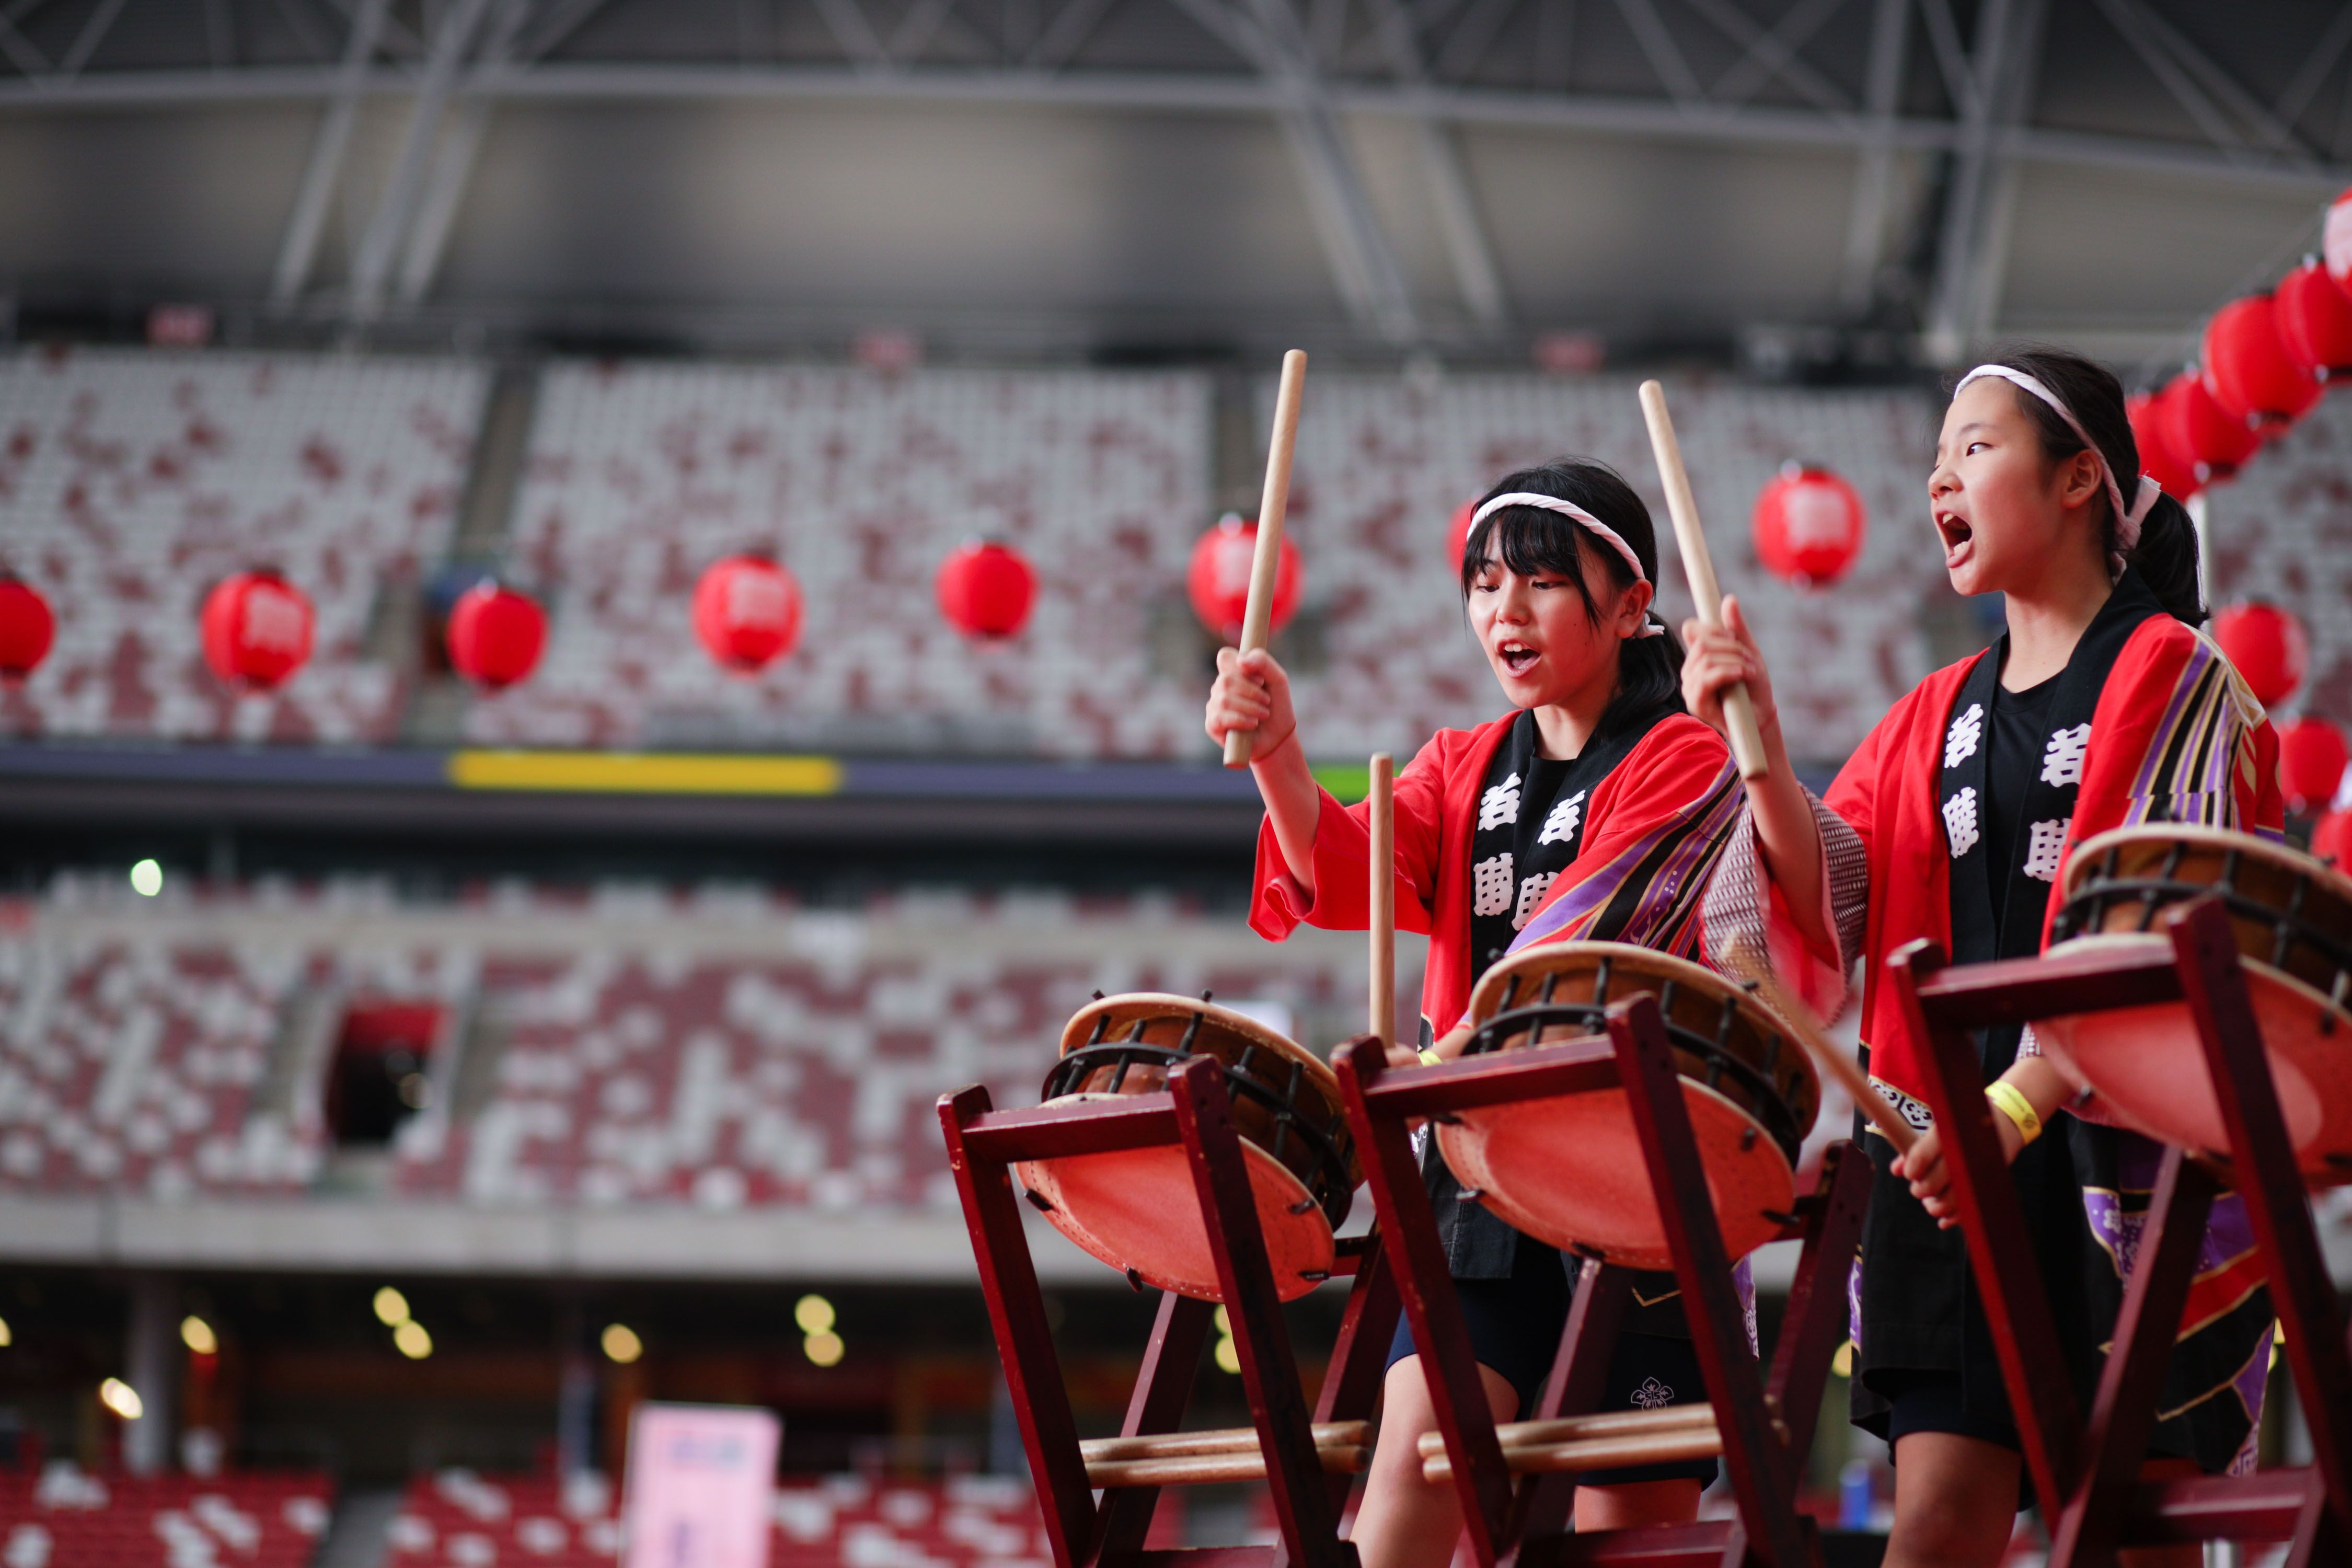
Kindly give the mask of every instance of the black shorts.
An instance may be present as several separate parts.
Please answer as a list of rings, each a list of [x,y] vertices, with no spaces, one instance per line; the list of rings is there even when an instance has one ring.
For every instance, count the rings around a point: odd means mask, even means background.
[[[2005,1399],[1996,1412],[1980,1401],[1972,1407],[1966,1396],[1963,1378],[1959,1373],[1909,1369],[1884,1369],[1869,1374],[1869,1387],[1887,1402],[1884,1435],[1892,1450],[1898,1438],[1915,1433],[1945,1433],[1974,1438],[2021,1454],[2021,1438],[2008,1415]],[[2017,1511],[2023,1511],[2035,1504],[2032,1479],[2021,1463]]]
[[[1518,1395],[1517,1414],[1524,1415],[1538,1402],[1558,1351],[1571,1300],[1568,1276],[1559,1251],[1522,1235],[1516,1239],[1513,1275],[1507,1279],[1454,1280],[1475,1359],[1508,1380]],[[1706,1395],[1690,1340],[1626,1331],[1612,1350],[1601,1410],[1651,1408],[1705,1400]],[[1578,1478],[1581,1485],[1607,1485],[1691,1478],[1710,1486],[1718,1473],[1717,1460],[1702,1458],[1585,1473]],[[1408,1321],[1401,1320],[1390,1349],[1388,1366],[1417,1353]]]

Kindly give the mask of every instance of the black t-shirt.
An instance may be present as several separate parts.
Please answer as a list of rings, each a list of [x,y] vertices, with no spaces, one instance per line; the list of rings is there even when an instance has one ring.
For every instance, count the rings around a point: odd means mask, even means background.
[[[1998,934],[1998,951],[2002,958],[2032,956],[2040,950],[2041,922],[2037,918],[2028,929],[2011,930],[2020,922],[2007,918],[2011,881],[2023,858],[2018,837],[2025,816],[2027,789],[2041,771],[2050,728],[2050,714],[2062,676],[2055,675],[2031,688],[2014,693],[1996,684],[1991,710],[1991,748],[1987,762],[1986,867]]]
[[[1471,933],[1475,972],[1481,973],[1502,957],[1542,901],[1553,880],[1578,858],[1591,794],[1655,722],[1633,722],[1607,740],[1593,736],[1576,759],[1558,760],[1538,756],[1540,735],[1532,710],[1522,710],[1491,760],[1481,791],[1472,844],[1473,878]]]

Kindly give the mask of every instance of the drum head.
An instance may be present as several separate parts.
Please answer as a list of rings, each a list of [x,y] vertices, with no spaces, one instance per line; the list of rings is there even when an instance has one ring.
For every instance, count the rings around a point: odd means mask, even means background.
[[[2034,1026],[2044,1051],[2076,1084],[2093,1089],[2116,1118],[2148,1137],[2200,1153],[2228,1155],[2229,1144],[2197,1030],[2185,1005],[2173,1003],[2044,1019]],[[2352,1179],[2352,1171],[2329,1160],[2352,1158],[2352,1020],[2313,988],[2261,963],[2247,961],[2243,969],[2290,1142],[2305,1177],[2337,1182]],[[2168,952],[2169,942],[2158,936],[2094,935],[2063,944],[2069,952],[2147,945]]]
[[[1211,1302],[1223,1300],[1185,1151],[1176,1144],[1019,1163],[1015,1170],[1024,1185],[1051,1205],[1046,1220],[1079,1247],[1119,1271],[1133,1270],[1146,1284]],[[1241,1146],[1278,1297],[1286,1302],[1306,1294],[1330,1276],[1337,1254],[1330,1219],[1297,1176],[1257,1145],[1244,1141]],[[1076,1094],[1048,1103],[1066,1104],[1121,1097]]]
[[[1463,1186],[1481,1190],[1484,1205],[1514,1226],[1555,1247],[1596,1248],[1611,1262],[1650,1270],[1673,1267],[1659,1211],[1623,1090],[1611,1089],[1462,1111],[1458,1124],[1437,1127],[1440,1150]],[[1734,1260],[1782,1234],[1783,1219],[1795,1202],[1795,1173],[1781,1149],[1752,1115],[1728,1098],[1685,1077],[1681,1085],[1727,1252]]]

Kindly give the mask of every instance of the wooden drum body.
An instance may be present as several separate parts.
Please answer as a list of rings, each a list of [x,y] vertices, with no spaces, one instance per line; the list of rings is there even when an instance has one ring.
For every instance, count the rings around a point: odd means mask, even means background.
[[[1171,1070],[1196,1055],[1221,1062],[1277,1291],[1286,1301],[1302,1296],[1329,1277],[1335,1261],[1335,1229],[1345,1218],[1360,1175],[1333,1071],[1306,1049],[1239,1013],[1185,996],[1146,993],[1099,999],[1075,1016],[1064,1030],[1061,1058],[1045,1080],[1042,1099],[1049,1106],[1163,1091]],[[1084,1250],[1143,1283],[1203,1300],[1223,1299],[1184,1147],[1171,1144],[1022,1163],[1017,1174],[1052,1225]]]
[[[2352,879],[2283,845],[2250,835],[2194,826],[2148,824],[2104,833],[2076,848],[2068,864],[2063,902],[2053,922],[2050,949],[2165,942],[2153,929],[2162,909],[2210,894],[2221,898],[2230,914],[2295,1160],[2306,1177],[2352,1181]],[[2043,1020],[2034,1027],[2042,1049],[2077,1085],[2095,1091],[2100,1108],[2135,1131],[2198,1153],[2228,1154],[2228,1142],[2196,1029],[2184,1005],[2172,1003]]]
[[[1472,997],[1470,1054],[1555,1043],[1603,1033],[1606,1005],[1643,993],[1657,999],[1726,1246],[1735,1259],[1782,1234],[1796,1196],[1796,1159],[1819,1110],[1819,1087],[1811,1062],[1772,1014],[1732,983],[1696,964],[1640,947],[1607,942],[1538,945],[1504,960],[1484,974]],[[1663,1223],[1622,1089],[1466,1110],[1435,1134],[1456,1178],[1508,1224],[1555,1247],[1595,1248],[1612,1262],[1652,1270],[1672,1267]]]

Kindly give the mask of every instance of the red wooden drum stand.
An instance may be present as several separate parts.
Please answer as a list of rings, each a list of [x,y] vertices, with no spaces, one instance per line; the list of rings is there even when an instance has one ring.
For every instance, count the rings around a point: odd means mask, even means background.
[[[2041,1498],[2064,1500],[2053,1517],[2053,1567],[2112,1563],[2117,1547],[2218,1540],[2290,1541],[2293,1568],[2352,1563],[2352,1357],[2272,1077],[2229,916],[2219,900],[2205,897],[2158,921],[2168,942],[2053,951],[2040,958],[1946,968],[1931,943],[1915,943],[1891,959],[1892,978],[1928,1049],[1929,1100],[1943,1133],[1953,1195],[2031,1473]],[[2058,1350],[2049,1305],[1999,1147],[1970,1031],[1990,1026],[2176,1002],[2186,1005],[2228,1138],[2227,1178],[2242,1196],[2263,1259],[2315,1458],[2310,1467],[2152,1484],[2137,1480],[2168,1358],[2190,1287],[2217,1178],[2178,1146],[2167,1151],[2140,1237],[2138,1255],[2086,1428]]]
[[[1798,1200],[1786,1234],[1803,1237],[1803,1252],[1769,1370],[1756,1364],[1670,1042],[1654,997],[1644,994],[1607,1007],[1604,1034],[1430,1066],[1390,1069],[1375,1042],[1354,1041],[1333,1058],[1390,1258],[1430,1382],[1443,1449],[1426,1461],[1425,1474],[1449,1476],[1462,1500],[1468,1536],[1481,1567],[1637,1562],[1646,1565],[1793,1568],[1820,1562],[1816,1532],[1793,1502],[1832,1355],[1845,1333],[1845,1283],[1869,1191],[1869,1168],[1849,1143],[1832,1147],[1817,1190]],[[1713,1410],[1596,1414],[1618,1329],[1630,1299],[1630,1271],[1593,1258],[1584,1262],[1558,1355],[1533,1420],[1498,1427],[1491,1421],[1408,1130],[1411,1121],[1506,1102],[1621,1090],[1660,1213]],[[1738,1508],[1735,1518],[1672,1527],[1566,1534],[1576,1472],[1719,1451]],[[1714,1440],[1691,1445],[1693,1427]]]
[[[1251,1165],[1220,1063],[1203,1055],[1170,1069],[1165,1090],[999,1112],[978,1086],[940,1100],[940,1115],[1003,1369],[1057,1568],[1355,1568],[1354,1550],[1338,1536],[1338,1519],[1355,1472],[1368,1462],[1369,1427],[1399,1309],[1397,1292],[1375,1237],[1342,1238],[1331,1271],[1353,1275],[1352,1289],[1319,1395],[1310,1409],[1298,1374],[1260,1223]],[[1196,1205],[1236,1349],[1253,1428],[1177,1434],[1217,1309],[1211,1300],[1165,1294],[1118,1437],[1080,1443],[1010,1172],[1014,1163],[1144,1149],[1180,1150],[1191,1192],[1164,1194],[1170,1206]],[[1280,1534],[1274,1545],[1148,1551],[1144,1544],[1160,1486],[1264,1478],[1269,1484]]]

